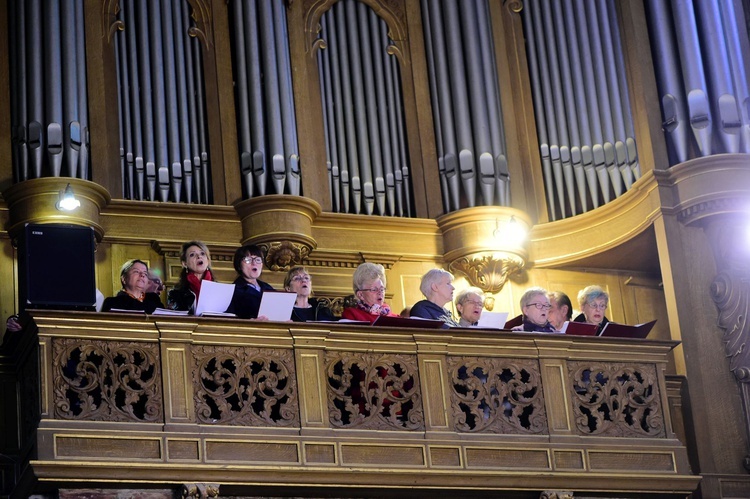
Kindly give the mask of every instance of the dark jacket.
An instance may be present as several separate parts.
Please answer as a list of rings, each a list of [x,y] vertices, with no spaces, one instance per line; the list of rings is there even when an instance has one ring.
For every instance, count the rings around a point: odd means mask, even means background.
[[[600,335],[604,327],[609,321],[606,317],[607,316],[604,316],[597,330],[596,335]],[[575,322],[586,322],[585,314],[581,313],[572,320]]]
[[[188,311],[193,314],[196,300],[195,294],[187,287],[176,287],[168,291],[167,304],[169,309],[183,311]]]
[[[291,316],[291,320],[295,322],[318,321],[333,321],[337,320],[329,308],[324,305],[323,302],[319,301],[314,298],[309,298],[308,302],[312,306],[307,308],[302,308],[294,307]]]
[[[453,318],[449,311],[428,300],[422,300],[414,304],[414,305],[410,310],[410,317],[417,317],[425,319],[440,320],[444,322],[446,327],[458,327],[458,323]]]
[[[242,277],[239,277],[234,281],[235,287],[232,299],[226,312],[235,314],[238,318],[249,319],[257,318],[263,291],[273,291],[274,287],[263,281],[257,280],[260,290],[252,286]]]
[[[523,325],[523,332],[539,332],[550,333],[555,332],[555,328],[548,321],[545,326],[540,326],[528,320],[524,316]]]
[[[159,296],[155,293],[146,293],[142,302],[132,297],[124,291],[120,291],[116,296],[106,298],[103,303],[101,311],[106,312],[114,309],[138,311],[143,311],[147,313],[153,313],[156,308],[164,308]]]

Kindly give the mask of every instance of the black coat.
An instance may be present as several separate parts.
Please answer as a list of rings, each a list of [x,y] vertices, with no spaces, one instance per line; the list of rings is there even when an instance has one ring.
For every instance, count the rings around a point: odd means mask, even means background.
[[[257,279],[260,290],[252,286],[242,277],[239,277],[234,281],[235,287],[232,299],[226,312],[235,314],[237,317],[245,319],[257,318],[263,291],[274,291],[273,287],[267,283]]]
[[[308,301],[311,307],[307,308],[300,308],[294,307],[292,313],[291,320],[295,322],[318,321],[336,321],[337,319],[329,308],[324,305],[323,302],[319,301],[314,298],[310,298]]]
[[[106,312],[115,309],[137,311],[143,311],[147,313],[153,313],[156,308],[164,308],[162,303],[158,294],[154,293],[146,293],[142,302],[132,297],[124,291],[120,291],[116,296],[106,298],[103,303],[101,311]]]

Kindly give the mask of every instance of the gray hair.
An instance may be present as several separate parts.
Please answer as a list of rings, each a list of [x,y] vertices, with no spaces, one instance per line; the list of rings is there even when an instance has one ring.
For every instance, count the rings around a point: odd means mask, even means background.
[[[365,282],[379,279],[383,282],[383,286],[386,286],[385,268],[380,264],[365,262],[358,266],[353,275],[353,289],[355,293],[363,288]]]
[[[480,288],[476,287],[468,287],[461,290],[456,294],[455,301],[456,305],[463,305],[468,299],[471,295],[475,295],[479,297],[484,304],[484,296],[483,292]]]
[[[602,297],[605,301],[605,305],[608,305],[609,297],[608,293],[600,286],[596,285],[590,285],[579,291],[577,298],[578,298],[579,305],[581,308],[585,304],[590,303]]]
[[[432,285],[438,283],[443,277],[448,276],[452,282],[454,278],[451,273],[443,269],[437,268],[430,270],[422,276],[420,287],[420,290],[424,296],[428,298],[432,293]]]
[[[547,291],[540,287],[533,287],[526,290],[520,299],[520,305],[522,309],[529,304],[531,300],[534,296],[541,295],[547,296]]]

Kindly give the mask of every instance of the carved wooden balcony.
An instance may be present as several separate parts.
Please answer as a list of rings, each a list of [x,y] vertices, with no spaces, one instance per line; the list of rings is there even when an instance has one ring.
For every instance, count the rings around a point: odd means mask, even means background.
[[[245,494],[262,490],[303,495],[334,486],[341,496],[375,490],[377,496],[410,488],[418,495],[441,490],[453,495],[498,491],[523,491],[536,496],[545,491],[598,492],[684,496],[695,489],[700,478],[690,473],[685,448],[674,435],[668,407],[664,369],[674,342],[625,340],[472,330],[391,329],[341,324],[264,323],[231,319],[38,311],[18,344],[0,360],[4,394],[18,390],[20,405],[15,412],[4,402],[5,425],[20,436],[15,465],[3,467],[5,482],[27,491],[59,487],[187,487],[191,484],[214,484],[224,493]]]

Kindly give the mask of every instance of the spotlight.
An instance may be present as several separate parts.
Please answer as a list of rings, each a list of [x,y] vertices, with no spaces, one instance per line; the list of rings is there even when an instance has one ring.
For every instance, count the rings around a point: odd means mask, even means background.
[[[72,188],[69,182],[62,195],[60,200],[56,204],[56,209],[63,211],[72,211],[80,207],[81,203],[75,196]]]

